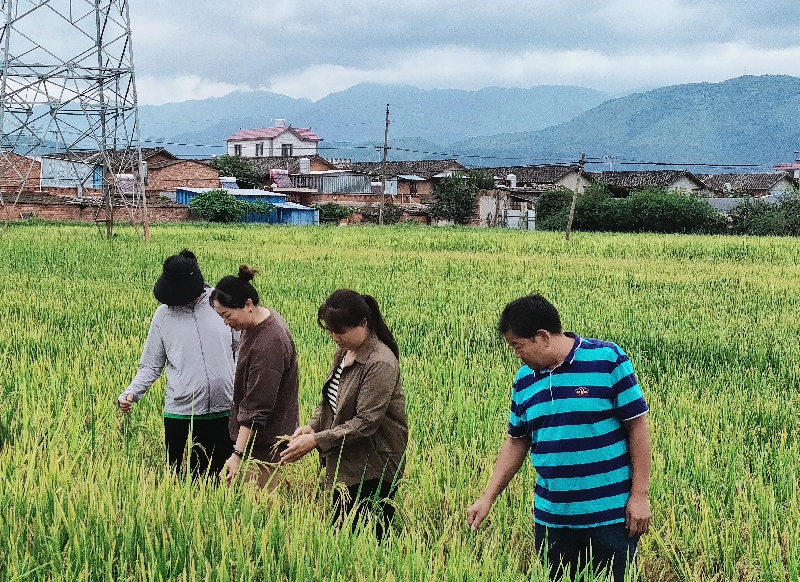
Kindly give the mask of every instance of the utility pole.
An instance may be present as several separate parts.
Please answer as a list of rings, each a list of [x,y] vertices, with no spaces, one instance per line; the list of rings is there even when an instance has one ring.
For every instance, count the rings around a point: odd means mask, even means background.
[[[379,225],[383,225],[384,206],[385,202],[386,178],[386,169],[388,145],[388,131],[390,122],[389,119],[389,103],[386,107],[385,130],[385,137],[383,149],[382,178],[382,182],[381,199],[379,211]]]
[[[571,230],[577,199],[582,181],[583,170],[585,163],[585,154],[583,152],[579,165],[575,189],[573,195],[566,229],[565,240],[569,241]]]

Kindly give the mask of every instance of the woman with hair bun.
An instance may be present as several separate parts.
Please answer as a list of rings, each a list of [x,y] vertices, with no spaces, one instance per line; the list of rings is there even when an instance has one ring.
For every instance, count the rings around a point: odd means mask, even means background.
[[[405,399],[400,378],[398,346],[382,316],[374,297],[343,289],[334,292],[318,310],[318,323],[338,346],[331,368],[322,390],[322,398],[307,425],[297,429],[281,458],[286,463],[295,462],[315,448],[319,450],[326,473],[326,486],[334,491],[335,520],[355,509],[355,523],[370,514],[375,518],[376,537],[380,540],[390,525],[394,514],[393,500],[402,471],[408,436]],[[347,496],[336,486],[341,482],[347,487]]]
[[[297,355],[294,342],[287,324],[275,310],[259,304],[259,295],[251,283],[257,271],[241,264],[238,276],[227,276],[219,281],[210,297],[210,303],[227,326],[242,332],[235,373],[229,430],[231,439],[235,441],[233,452],[226,464],[226,479],[229,486],[239,472],[241,462],[248,457],[266,463],[276,463],[281,460],[275,449],[279,436],[291,434],[297,429],[299,422],[299,391]],[[246,479],[256,481],[260,488],[268,485],[270,492],[278,486],[274,466],[254,463]]]

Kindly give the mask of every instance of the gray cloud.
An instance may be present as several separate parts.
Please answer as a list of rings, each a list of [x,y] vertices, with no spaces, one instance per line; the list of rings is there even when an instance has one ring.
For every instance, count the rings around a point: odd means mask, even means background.
[[[729,74],[781,72],[798,75],[800,70],[784,57],[800,45],[800,3],[793,1],[780,8],[750,1],[610,0],[588,3],[571,0],[546,0],[524,3],[508,0],[422,0],[357,2],[350,0],[334,0],[318,2],[278,0],[268,3],[252,0],[223,4],[206,0],[142,1],[130,4],[138,75],[156,88],[159,80],[184,76],[195,80],[199,96],[205,81],[212,93],[243,86],[291,90],[293,95],[316,98],[363,80],[446,87],[474,88],[492,84],[528,86],[545,82],[566,82],[609,90],[609,84],[627,90],[690,80],[719,80],[713,69]],[[159,101],[150,88],[142,94],[143,101]],[[663,74],[647,68],[662,63]],[[789,68],[775,71],[777,65]]]

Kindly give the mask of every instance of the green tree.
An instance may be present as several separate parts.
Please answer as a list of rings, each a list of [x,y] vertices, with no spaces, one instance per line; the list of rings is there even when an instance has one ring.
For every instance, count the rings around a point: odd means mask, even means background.
[[[248,210],[248,204],[238,200],[225,189],[216,189],[204,193],[191,200],[189,204],[191,211],[202,218],[211,222],[218,222],[229,223],[241,221],[244,217]]]
[[[222,176],[229,176],[236,177],[237,181],[241,181],[253,187],[258,185],[264,181],[265,175],[254,170],[250,163],[249,159],[242,156],[231,156],[225,155],[213,158],[208,162],[208,165],[218,170]]]
[[[542,230],[557,231],[566,229],[569,211],[573,195],[571,191],[563,189],[547,191],[541,194],[535,203],[536,217],[536,228]]]
[[[473,177],[459,173],[454,173],[453,175],[443,178],[434,186],[434,202],[430,207],[431,216],[436,219],[449,220],[461,225],[468,225],[474,217],[477,211],[477,193],[481,178],[477,176]]]
[[[337,223],[342,219],[349,218],[352,214],[352,209],[334,202],[328,202],[322,204],[317,207],[319,210],[319,219],[321,223]]]
[[[398,224],[403,212],[400,207],[392,202],[387,200],[384,204],[383,215],[383,225],[389,225]],[[362,217],[364,222],[378,224],[380,210],[379,205],[374,205],[368,202],[361,210]]]

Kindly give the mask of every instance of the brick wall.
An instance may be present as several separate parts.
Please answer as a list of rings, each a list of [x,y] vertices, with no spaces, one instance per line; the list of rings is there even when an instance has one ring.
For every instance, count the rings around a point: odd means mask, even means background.
[[[204,164],[197,162],[185,160],[158,168],[152,168],[148,170],[148,178],[146,190],[148,195],[159,194],[164,191],[175,191],[178,187],[201,188],[220,188],[219,171]]]
[[[402,198],[403,203],[420,203],[423,198],[427,200],[432,198],[432,187],[429,181],[419,182],[421,181],[414,181],[398,180],[398,196]],[[416,192],[411,191],[415,186]]]
[[[18,155],[11,152],[7,152],[2,156],[0,156],[0,189],[4,194],[4,199],[9,194],[24,190],[28,191],[39,188],[41,180],[41,163],[33,159]]]
[[[93,222],[97,213],[97,205],[83,206],[72,204],[19,204],[13,208],[9,203],[8,208],[11,220],[21,220],[21,215],[26,217],[33,216],[42,220],[63,221],[72,221]],[[151,223],[174,222],[185,222],[189,220],[189,207],[148,207],[148,218]],[[125,223],[130,220],[130,214],[126,208],[114,208],[114,219]],[[1,213],[0,218],[6,218]]]
[[[326,194],[316,193],[293,193],[291,196],[294,202],[307,206],[332,202],[341,204],[348,203],[380,203],[381,199],[381,195],[369,194],[356,194],[340,193],[336,194],[330,193]],[[391,196],[386,196],[385,201],[391,201]],[[287,195],[287,200],[291,197]]]

